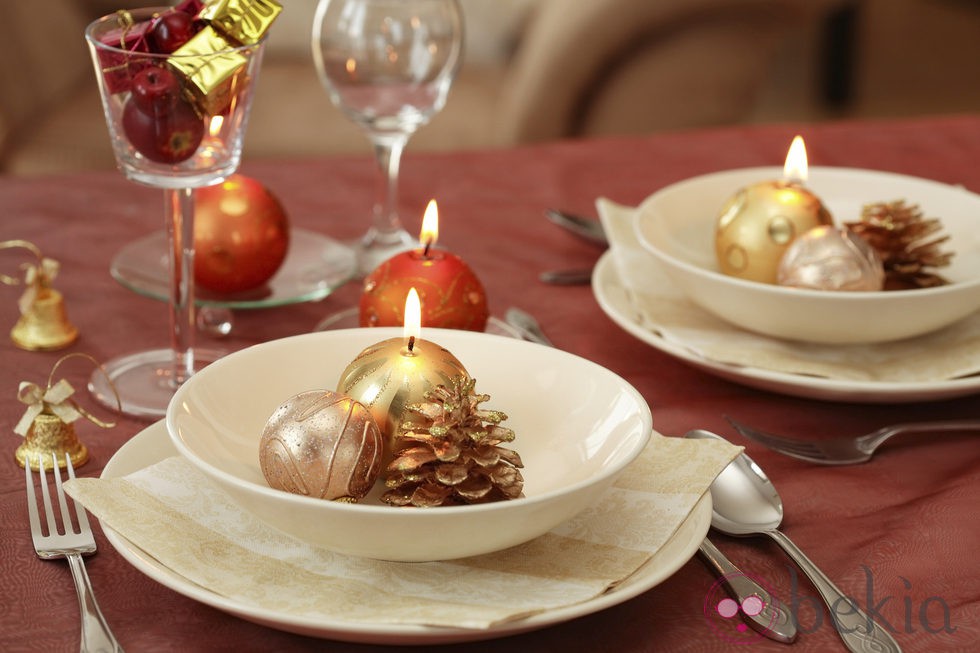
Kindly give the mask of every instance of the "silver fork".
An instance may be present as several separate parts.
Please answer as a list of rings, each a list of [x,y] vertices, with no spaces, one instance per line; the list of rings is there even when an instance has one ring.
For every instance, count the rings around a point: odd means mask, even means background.
[[[980,431],[980,419],[972,419],[928,422],[914,422],[891,425],[857,437],[839,437],[817,441],[804,441],[766,432],[750,427],[731,418],[725,417],[741,435],[785,455],[814,463],[830,465],[841,465],[854,464],[868,461],[879,447],[893,436],[906,433],[933,433],[953,431]]]
[[[81,555],[96,553],[96,544],[84,508],[75,504],[75,512],[78,531],[74,529],[62,482],[61,474],[56,456],[52,453],[53,471],[63,530],[58,529],[42,459],[38,455],[37,464],[40,474],[40,484],[47,529],[43,531],[37,503],[30,461],[26,461],[25,468],[29,515],[32,537],[37,554],[41,559],[67,558],[75,585],[81,613],[81,653],[121,653],[122,649],[112,634],[98,606]],[[73,467],[70,459],[66,453],[66,463],[69,479],[75,479]]]

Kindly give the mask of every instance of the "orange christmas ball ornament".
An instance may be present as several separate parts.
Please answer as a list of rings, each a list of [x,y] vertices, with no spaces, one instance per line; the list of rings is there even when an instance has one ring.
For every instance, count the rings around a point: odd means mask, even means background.
[[[427,209],[422,228],[421,241],[427,244],[423,247],[395,255],[382,263],[365,278],[360,302],[359,325],[366,326],[403,326],[405,301],[409,290],[414,287],[419,293],[422,315],[422,326],[478,331],[484,331],[489,315],[486,293],[482,284],[470,267],[458,256],[445,250],[433,248],[438,234],[436,207],[433,200]]]
[[[195,281],[199,286],[218,293],[235,293],[254,289],[263,285],[277,272],[285,259],[289,244],[289,227],[286,213],[277,198],[263,185],[255,179],[236,174],[219,184],[198,189],[195,196],[194,227],[195,249],[194,273]]]

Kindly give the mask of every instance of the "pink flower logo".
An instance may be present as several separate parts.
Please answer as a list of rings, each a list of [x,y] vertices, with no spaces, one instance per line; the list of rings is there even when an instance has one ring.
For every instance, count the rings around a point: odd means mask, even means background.
[[[749,627],[741,616],[754,617],[764,613],[767,607],[762,597],[754,595],[744,598],[741,603],[728,596],[724,588],[725,581],[734,576],[748,576],[744,574],[734,574],[717,581],[708,591],[703,605],[704,615],[711,629],[721,638],[733,644],[750,644],[762,639],[764,635]],[[754,581],[771,594],[771,590],[758,579],[751,577]],[[774,625],[776,615],[770,611],[770,616]]]

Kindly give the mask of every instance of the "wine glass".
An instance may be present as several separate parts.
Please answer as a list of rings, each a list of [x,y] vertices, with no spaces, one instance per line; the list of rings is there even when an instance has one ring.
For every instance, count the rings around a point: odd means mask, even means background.
[[[402,226],[397,210],[398,177],[401,154],[410,136],[443,107],[460,63],[463,38],[462,13],[457,0],[319,0],[314,17],[312,36],[313,57],[320,79],[335,106],[364,131],[372,143],[380,175],[372,225],[357,246],[358,271],[364,275],[395,253],[416,246],[417,242]]]
[[[84,33],[91,54],[117,167],[132,181],[164,189],[170,275],[169,319],[171,330],[171,347],[130,354],[105,363],[106,376],[91,376],[89,389],[102,404],[114,407],[117,392],[123,413],[143,417],[163,417],[174,391],[198,369],[220,356],[221,352],[195,349],[193,340],[196,326],[193,271],[194,251],[194,188],[219,183],[236,171],[240,162],[244,133],[264,47],[264,39],[253,45],[234,45],[208,25],[182,48],[179,44],[194,32],[179,34],[189,21],[166,19],[174,25],[161,37],[156,24],[177,10],[165,6],[117,12],[92,22]],[[144,51],[151,45],[170,54]]]

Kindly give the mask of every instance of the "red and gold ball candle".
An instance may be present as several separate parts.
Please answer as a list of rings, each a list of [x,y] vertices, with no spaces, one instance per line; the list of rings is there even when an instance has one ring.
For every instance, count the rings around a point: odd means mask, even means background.
[[[366,407],[376,422],[385,440],[384,470],[397,448],[394,440],[405,418],[409,415],[408,406],[425,401],[425,394],[439,385],[450,386],[453,379],[468,373],[462,363],[450,352],[436,343],[421,338],[421,310],[418,293],[412,287],[408,293],[404,308],[405,317],[403,337],[390,338],[371,345],[358,354],[342,373],[338,382],[337,391],[351,397]]]
[[[365,278],[360,303],[359,326],[402,326],[405,317],[402,313],[409,289],[416,288],[421,300],[423,326],[480,331],[485,329],[489,313],[484,287],[472,270],[458,255],[435,247],[438,236],[438,208],[433,199],[425,210],[420,236],[422,247],[395,255],[381,264]]]
[[[739,190],[724,204],[716,224],[715,247],[718,265],[723,273],[752,281],[775,284],[780,261],[785,251],[794,240],[814,227],[833,224],[832,217],[818,196],[804,187],[808,172],[806,152],[802,137],[796,136],[786,156],[783,179],[755,183]]]

